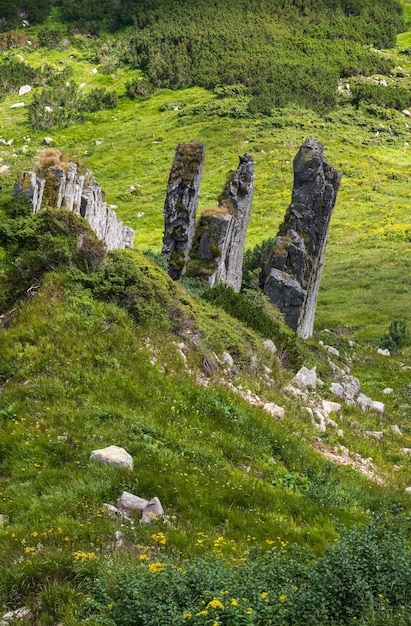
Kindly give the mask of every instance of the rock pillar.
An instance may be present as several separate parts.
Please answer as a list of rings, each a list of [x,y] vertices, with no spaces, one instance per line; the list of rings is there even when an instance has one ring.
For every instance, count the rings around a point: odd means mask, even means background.
[[[294,185],[291,202],[272,249],[263,254],[262,280],[265,292],[271,301],[283,312],[286,323],[302,337],[307,338],[312,335],[316,305],[325,257],[327,239],[330,221],[342,175],[329,166],[323,155],[323,147],[320,142],[314,139],[307,139],[301,147],[294,160]]]
[[[254,165],[251,156],[246,153],[240,160],[237,170],[229,182],[220,199],[218,207],[205,210],[201,216],[194,238],[188,273],[206,275],[210,286],[220,283],[232,287],[235,291],[239,292],[241,288],[243,259],[247,229],[251,213],[254,187]]]
[[[162,252],[166,255],[169,266],[169,275],[174,279],[179,279],[184,275],[194,234],[202,173],[205,153],[205,144],[196,141],[180,142],[177,146],[169,178],[164,208],[164,217],[165,225]]]
[[[20,173],[15,184],[14,191],[15,200],[24,195],[32,206],[34,214],[41,209],[42,202],[54,208],[63,208],[80,215],[87,220],[96,234],[105,244],[108,250],[133,246],[134,231],[119,220],[112,208],[108,206],[104,200],[104,192],[88,170],[85,176],[78,174],[76,165],[70,161],[65,167],[53,166],[41,168],[42,179],[38,177],[35,172],[24,171]]]

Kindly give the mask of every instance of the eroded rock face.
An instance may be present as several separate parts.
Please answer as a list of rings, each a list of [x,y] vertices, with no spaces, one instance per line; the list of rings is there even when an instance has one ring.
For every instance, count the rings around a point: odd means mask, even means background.
[[[20,173],[14,186],[14,194],[15,200],[24,195],[32,206],[34,213],[38,212],[45,204],[57,208],[64,208],[81,216],[87,220],[96,234],[105,244],[108,250],[132,247],[134,239],[134,231],[119,220],[113,209],[108,206],[104,199],[104,193],[89,170],[85,175],[79,175],[76,164],[69,162],[65,167],[51,166],[41,172],[41,177],[34,172],[24,171]]]
[[[166,255],[169,265],[169,274],[172,279],[179,279],[184,275],[191,247],[196,221],[196,213],[198,205],[199,195],[205,152],[205,144],[197,141],[181,142],[177,146],[169,178],[164,209],[164,219],[165,225],[162,252]]]
[[[270,299],[283,313],[286,323],[304,338],[312,336],[316,305],[325,256],[326,245],[330,221],[341,179],[341,174],[335,171],[327,162],[323,155],[323,147],[320,142],[314,139],[307,139],[301,147],[294,160],[294,186],[292,196],[292,201],[277,235],[273,249],[263,257],[262,279],[264,291]]]
[[[221,197],[218,208],[210,208],[203,212],[196,230],[190,255],[191,259],[189,272],[195,274],[198,268],[208,275],[209,286],[220,283],[232,287],[235,291],[239,292],[241,288],[243,259],[247,229],[251,213],[254,188],[254,164],[250,155],[246,153],[240,160],[239,166]]]

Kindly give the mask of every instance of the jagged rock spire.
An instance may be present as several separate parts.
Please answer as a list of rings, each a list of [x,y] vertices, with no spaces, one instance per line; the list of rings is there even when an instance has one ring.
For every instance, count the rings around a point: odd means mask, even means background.
[[[307,338],[312,335],[316,305],[325,256],[329,226],[342,175],[329,166],[323,155],[323,146],[318,140],[310,138],[303,143],[293,162],[294,170],[294,185],[291,203],[277,235],[273,249],[263,255],[262,279],[265,292],[271,301],[283,312],[286,323],[302,337]]]
[[[177,145],[169,178],[164,207],[164,219],[165,225],[162,252],[166,255],[169,266],[169,275],[174,279],[179,279],[184,275],[194,234],[202,173],[205,153],[205,143],[196,141],[182,142]]]
[[[236,292],[240,291],[242,279],[242,267],[247,229],[251,212],[254,187],[254,162],[248,153],[243,156],[239,157],[240,163],[234,175],[228,184],[220,199],[218,207],[205,210],[202,214],[194,236],[193,245],[190,255],[191,259],[188,268],[189,273],[207,275],[210,286],[219,283],[231,286]]]
[[[40,210],[44,204],[57,208],[64,208],[84,217],[96,234],[105,244],[108,250],[133,246],[134,231],[119,220],[113,208],[109,207],[104,200],[104,193],[88,169],[84,176],[78,173],[76,164],[69,162],[64,164],[52,165],[41,168],[40,176],[34,172],[26,171],[20,172],[15,183],[14,192],[15,200],[24,195],[31,205],[34,213]]]

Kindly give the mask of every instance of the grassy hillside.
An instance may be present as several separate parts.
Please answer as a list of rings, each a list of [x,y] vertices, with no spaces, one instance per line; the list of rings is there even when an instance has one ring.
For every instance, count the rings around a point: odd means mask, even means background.
[[[257,114],[250,105],[255,96],[250,85],[198,86],[181,89],[153,89],[154,77],[123,56],[131,32],[94,38],[71,32],[56,9],[47,22],[15,32],[3,50],[0,146],[0,282],[0,615],[25,604],[33,615],[27,622],[41,626],[191,624],[195,626],[349,624],[405,626],[410,623],[411,562],[409,548],[410,488],[410,349],[408,336],[390,358],[376,353],[377,346],[396,320],[410,327],[410,267],[411,239],[409,167],[410,119],[389,100],[411,90],[410,31],[399,34],[395,49],[366,52],[383,61],[384,74],[343,76],[334,109],[318,112],[296,103]],[[176,284],[141,251],[161,251],[164,195],[176,143],[194,138],[207,144],[199,209],[214,205],[240,154],[248,151],[255,161],[256,191],[247,240],[248,249],[275,235],[291,198],[293,157],[307,135],[322,140],[329,163],[344,174],[333,218],[313,340],[296,339],[261,297],[219,291],[205,299],[192,284]],[[20,169],[32,167],[45,136],[52,136],[52,145],[92,170],[121,219],[136,229],[136,250],[115,252],[103,259],[101,247],[85,225],[54,210],[32,217],[25,206],[11,201],[14,178]],[[335,377],[330,359],[359,378],[364,394],[385,404],[384,415],[344,403],[324,432],[317,428],[306,409],[337,398],[328,390]],[[124,489],[144,498],[160,497],[165,516],[148,526],[111,516],[103,504],[115,504]],[[308,49],[318,13],[307,3],[283,3],[282,34],[296,16]],[[90,451],[113,444],[122,446],[134,457],[133,471],[89,461]],[[314,368],[324,384],[306,398],[293,395],[287,386],[302,364]],[[355,23],[353,3],[323,3],[323,16],[334,7],[338,24]],[[166,29],[163,17],[147,11],[147,23],[139,23],[143,40],[152,28]],[[365,29],[373,13],[368,2],[355,3]],[[52,97],[56,122],[50,127],[45,115],[46,97]],[[271,402],[285,409],[283,418],[273,418],[263,405]],[[277,344],[277,355],[270,354],[262,343],[269,337]],[[18,96],[19,82],[32,84],[31,92]],[[266,15],[281,3],[259,3]],[[405,21],[411,17],[411,3],[403,2]],[[68,93],[74,106],[57,104]],[[339,350],[339,356],[331,356],[324,344]]]

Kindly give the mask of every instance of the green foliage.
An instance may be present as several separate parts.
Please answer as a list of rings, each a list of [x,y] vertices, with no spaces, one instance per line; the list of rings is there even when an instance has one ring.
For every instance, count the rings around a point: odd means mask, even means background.
[[[51,87],[45,89],[41,92],[35,93],[28,110],[28,120],[33,129],[38,131],[49,129],[55,126],[64,128],[71,125],[83,122],[84,118],[83,99],[77,87],[73,82],[68,85]]]
[[[364,624],[376,624],[375,619],[401,619],[407,616],[411,578],[410,552],[404,525],[377,518],[364,527],[343,531],[337,543],[331,546],[319,557],[294,545],[287,549],[251,550],[231,566],[219,556],[212,556],[180,562],[165,558],[132,569],[127,567],[114,585],[102,576],[91,585],[90,599],[83,605],[82,617],[97,624],[128,626],[138,623],[147,626],[190,623],[196,626],[218,623],[228,626],[251,624],[263,626],[282,626],[300,624],[350,624],[354,618]]]
[[[171,302],[173,290],[171,279],[154,264],[146,260],[137,252],[129,250],[112,251],[102,268],[91,277],[89,283],[95,296],[107,302],[114,302],[127,309],[136,321],[140,323],[148,321],[155,322],[161,325],[167,318],[167,309]]]
[[[29,122],[34,130],[44,130],[55,127],[65,128],[73,124],[78,124],[84,121],[86,111],[93,112],[116,107],[118,102],[116,91],[108,91],[103,88],[96,88],[83,97],[77,86],[72,82],[68,84],[62,81],[67,75],[54,74],[49,82],[53,85],[34,95],[32,103],[29,107],[28,116]]]
[[[231,315],[259,333],[261,337],[265,339],[269,338],[273,340],[288,366],[297,368],[301,358],[294,334],[287,329],[278,310],[269,303],[264,295],[253,291],[237,293],[230,287],[218,285],[204,292],[203,298],[224,310]]]
[[[263,241],[252,248],[245,251],[243,262],[243,286],[249,287],[258,288],[258,277],[261,270],[261,258],[263,251],[273,246],[275,241],[275,237],[273,237]]]
[[[361,102],[380,106],[378,107],[391,108],[401,110],[409,108],[411,101],[411,90],[404,87],[367,83],[362,82],[352,86],[352,102],[357,108]]]
[[[115,108],[118,103],[118,99],[117,94],[114,90],[110,92],[103,88],[95,88],[85,96],[83,106],[85,110],[92,112],[108,109]]]
[[[409,345],[410,337],[407,324],[405,320],[401,319],[397,319],[390,322],[389,332],[380,338],[380,344],[381,348],[390,350],[390,351],[394,352],[400,348]]]
[[[105,255],[104,245],[96,237],[86,222],[69,211],[49,209],[41,211],[34,216],[26,200],[23,198],[18,201],[11,202],[6,208],[6,218],[2,220],[0,228],[0,244],[5,248],[7,255],[7,264],[4,279],[4,289],[0,303],[2,312],[8,308],[31,288],[37,289],[44,273],[50,270],[63,267],[68,268],[75,267],[86,273],[97,269]]]
[[[52,49],[52,48],[56,48],[61,44],[63,37],[62,33],[59,29],[53,28],[41,28],[38,32],[38,42],[39,46],[41,46]]]
[[[140,77],[136,77],[136,78],[126,83],[126,91],[128,96],[133,99],[139,98],[140,99],[148,97],[152,91],[152,86],[146,78]]]
[[[9,59],[0,63],[0,101],[8,94],[18,91],[22,85],[38,82],[40,75],[39,71],[32,68],[29,64],[13,59]]]

